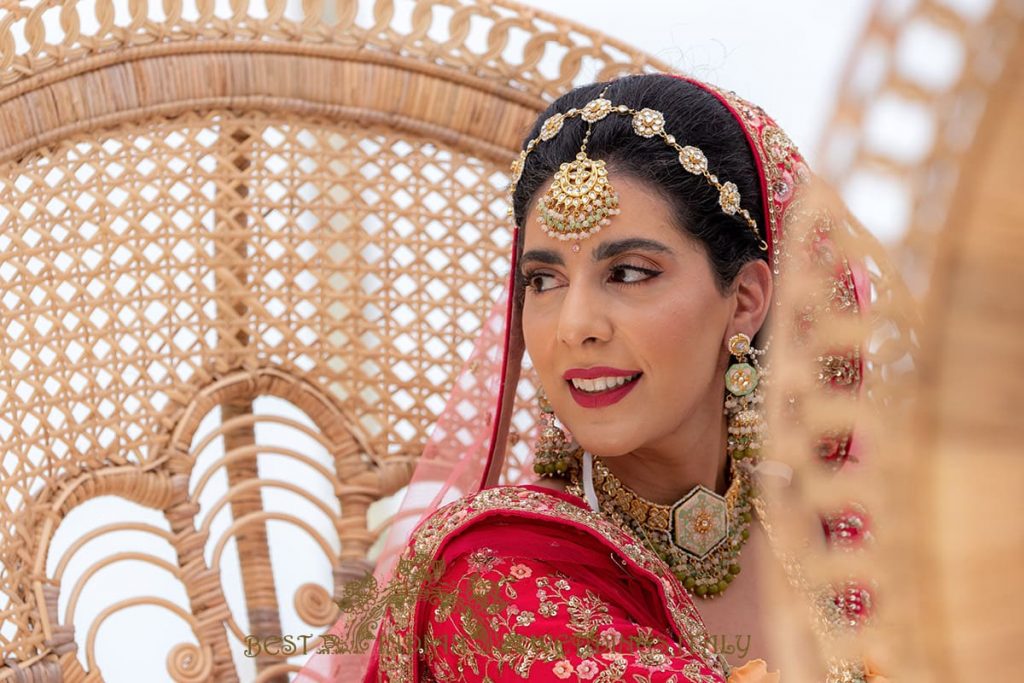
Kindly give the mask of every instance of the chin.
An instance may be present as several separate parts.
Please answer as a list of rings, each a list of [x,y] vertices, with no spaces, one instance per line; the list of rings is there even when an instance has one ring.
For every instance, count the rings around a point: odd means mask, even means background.
[[[573,434],[577,442],[583,449],[597,457],[604,458],[612,458],[628,454],[636,447],[632,444],[619,444],[607,439],[579,437],[581,435]]]

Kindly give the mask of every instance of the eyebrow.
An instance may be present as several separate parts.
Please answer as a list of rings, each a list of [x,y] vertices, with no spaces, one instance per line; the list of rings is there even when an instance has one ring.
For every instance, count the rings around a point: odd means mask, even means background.
[[[602,242],[592,252],[592,260],[596,262],[612,258],[624,252],[635,250],[657,253],[673,253],[669,247],[657,241],[643,238],[630,238],[611,242]],[[559,253],[553,250],[531,250],[523,254],[520,262],[524,264],[531,261],[535,261],[551,265],[565,265]]]

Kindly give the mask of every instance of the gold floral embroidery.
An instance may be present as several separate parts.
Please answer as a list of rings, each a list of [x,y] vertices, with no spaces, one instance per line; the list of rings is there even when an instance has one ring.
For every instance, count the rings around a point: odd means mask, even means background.
[[[771,160],[777,163],[781,162],[788,161],[790,156],[795,150],[795,146],[791,141],[784,131],[774,126],[766,126],[763,131],[762,136],[765,146],[769,153]]]
[[[818,381],[823,385],[834,385],[845,386],[858,384],[860,380],[859,364],[856,358],[848,356],[826,355],[819,358],[820,368]]]
[[[422,582],[422,572],[417,572],[416,566],[433,562],[444,539],[455,533],[482,515],[497,510],[507,510],[529,512],[559,523],[574,523],[625,554],[641,573],[646,572],[658,581],[673,624],[686,646],[704,666],[723,675],[721,664],[714,652],[713,645],[694,606],[678,582],[664,581],[668,569],[657,557],[616,526],[585,509],[541,492],[508,486],[486,489],[458,500],[438,510],[418,528],[401,558],[393,580],[401,585],[401,590],[411,596],[408,602],[388,609],[381,623],[379,635],[379,662],[382,675],[386,681],[413,681],[416,668],[415,651],[415,597]],[[558,647],[558,643],[537,643],[528,641],[516,664],[516,672],[528,667],[547,647]],[[580,615],[600,613],[598,608],[580,601],[576,607]],[[500,585],[507,594],[516,590],[513,580]],[[564,577],[555,582],[556,589],[567,590],[568,583]],[[485,562],[485,554],[476,559],[481,567]],[[472,646],[468,643],[462,643],[463,651]],[[469,622],[474,631],[478,623]]]
[[[838,311],[849,311],[856,315],[859,311],[856,299],[854,284],[851,278],[844,274],[834,279],[830,289],[826,296],[827,301],[834,305]]]
[[[483,572],[489,569],[498,559],[494,551],[489,548],[485,547],[477,550],[470,554],[468,560],[470,568],[478,572]]]
[[[501,612],[489,618],[490,631],[482,633],[475,618],[449,619],[447,626],[456,634],[449,639],[454,644],[446,657],[431,623],[422,665],[433,681],[464,682],[470,672],[475,680],[488,680],[490,674],[508,670],[528,679],[536,666],[549,666],[557,678],[609,683],[621,680],[629,665],[623,651],[631,653],[636,664],[651,671],[680,673],[689,681],[721,681],[714,676],[702,673],[701,663],[689,660],[678,670],[672,658],[686,654],[673,643],[658,637],[651,627],[640,627],[622,652],[616,649],[625,644],[621,633],[613,627],[608,605],[588,589],[583,596],[565,575],[556,572],[552,577],[539,576],[532,583],[542,607],[535,612],[506,601]],[[439,596],[474,593],[484,580],[496,595],[509,585],[524,595],[534,571],[529,565],[505,559],[489,562],[485,577],[472,567]],[[550,618],[560,613],[563,607],[569,617],[568,629],[576,643],[574,653],[572,645],[547,636],[530,636],[518,630],[531,626],[538,619]],[[574,656],[580,660],[575,666],[567,657]],[[448,661],[455,658],[454,669]]]

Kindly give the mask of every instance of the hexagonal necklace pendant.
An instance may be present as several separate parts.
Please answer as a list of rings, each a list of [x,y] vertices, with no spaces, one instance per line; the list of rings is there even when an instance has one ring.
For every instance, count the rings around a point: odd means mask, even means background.
[[[727,501],[724,497],[699,484],[671,507],[669,515],[670,523],[670,539],[675,546],[696,559],[702,559],[727,539],[729,529]]]

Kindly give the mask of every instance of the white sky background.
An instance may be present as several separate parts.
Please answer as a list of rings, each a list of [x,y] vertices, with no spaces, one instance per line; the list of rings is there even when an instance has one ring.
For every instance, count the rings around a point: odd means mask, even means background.
[[[852,46],[859,35],[874,0],[547,0],[519,0],[520,2],[575,21],[641,49],[681,71],[726,88],[763,107],[783,127],[814,167],[816,144],[827,121],[839,85],[838,78]]]

